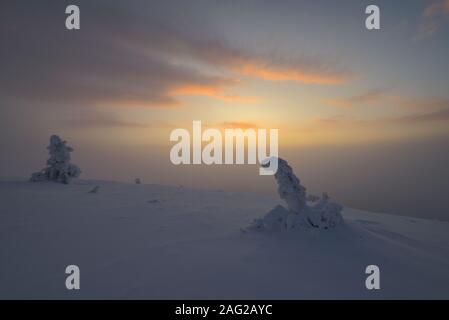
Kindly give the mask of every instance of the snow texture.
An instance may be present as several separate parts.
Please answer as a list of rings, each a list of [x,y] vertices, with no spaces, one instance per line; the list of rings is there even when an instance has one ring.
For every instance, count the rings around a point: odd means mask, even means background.
[[[47,162],[47,167],[38,172],[33,173],[31,176],[30,181],[35,182],[44,181],[48,180],[62,183],[69,184],[72,178],[80,177],[81,171],[78,166],[70,163],[71,158],[70,154],[74,149],[70,147],[57,135],[52,135],[50,138],[50,144],[47,148],[50,156]]]
[[[33,184],[25,181],[0,179],[0,299],[261,299],[449,299],[449,222],[366,212],[345,207],[342,212],[346,224],[324,232],[314,228],[306,228],[299,232],[240,232],[242,227],[280,203],[279,197],[232,192],[222,192],[146,184],[139,185],[102,181],[75,180],[64,188],[52,183]],[[381,290],[367,290],[365,267],[373,264],[380,267]],[[81,290],[66,290],[66,267],[73,264],[80,267]],[[96,196],[86,193],[97,185],[101,185],[101,192]],[[152,199],[164,199],[156,203],[148,203]]]

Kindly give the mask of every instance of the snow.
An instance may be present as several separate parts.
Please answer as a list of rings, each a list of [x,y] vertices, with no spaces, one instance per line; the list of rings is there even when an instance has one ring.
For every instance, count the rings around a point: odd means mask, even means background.
[[[251,222],[281,203],[279,199],[247,193],[235,193],[145,184],[141,185],[102,181],[74,180],[69,186],[52,182],[30,183],[25,181],[0,179],[0,298],[60,298],[64,299],[95,298],[189,298],[270,299],[355,298],[368,299],[391,298],[449,298],[449,226],[447,222],[367,212],[346,208],[341,211],[346,224],[330,230],[305,229],[300,232],[256,231],[245,229]],[[365,285],[365,268],[372,263],[380,267],[380,290],[366,290]],[[73,264],[79,266],[81,275],[80,290],[65,289],[66,267]],[[102,191],[94,194],[88,192],[98,185]]]

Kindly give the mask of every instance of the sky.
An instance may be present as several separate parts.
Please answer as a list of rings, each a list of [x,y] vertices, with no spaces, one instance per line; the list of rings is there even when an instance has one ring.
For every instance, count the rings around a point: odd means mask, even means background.
[[[449,158],[449,63],[449,0],[371,1],[142,1],[5,1],[0,4],[0,145],[0,175],[25,177],[45,164],[47,143],[51,134],[59,134],[74,147],[73,160],[83,171],[83,177],[109,180],[132,181],[138,176],[148,183],[177,184],[197,187],[275,194],[273,177],[259,177],[255,166],[188,166],[174,167],[169,160],[170,132],[177,127],[191,129],[193,120],[201,120],[205,127],[224,128],[279,128],[280,156],[288,160],[300,178],[311,192],[326,191],[345,204],[363,209],[436,218],[449,219],[449,201],[446,196],[449,185],[447,165]],[[370,4],[379,5],[381,12],[381,30],[365,29],[365,8]],[[65,29],[65,6],[77,4],[81,12],[81,30]]]

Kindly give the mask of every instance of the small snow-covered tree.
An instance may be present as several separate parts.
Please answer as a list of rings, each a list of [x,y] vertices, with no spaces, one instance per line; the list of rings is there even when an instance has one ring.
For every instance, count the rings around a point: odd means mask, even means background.
[[[38,172],[32,173],[30,180],[34,182],[48,180],[67,184],[70,183],[71,178],[76,178],[82,173],[78,166],[70,163],[71,158],[70,154],[74,149],[66,145],[66,141],[63,141],[58,135],[52,135],[50,138],[50,144],[47,148],[50,156],[47,162],[47,167]]]

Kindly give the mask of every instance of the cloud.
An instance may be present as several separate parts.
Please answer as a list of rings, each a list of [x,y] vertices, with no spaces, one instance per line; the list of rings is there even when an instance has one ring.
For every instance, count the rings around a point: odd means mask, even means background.
[[[426,17],[433,17],[442,14],[448,14],[449,12],[449,0],[441,0],[434,2],[425,8],[423,15]]]
[[[222,130],[227,129],[240,129],[244,130],[249,129],[258,129],[262,127],[259,124],[251,122],[241,121],[224,121],[224,122],[212,124],[206,123],[202,123],[203,127],[208,128],[214,128]]]
[[[300,132],[303,134],[317,134],[320,139],[328,134],[331,140],[334,135],[345,134],[345,139],[351,142],[353,138],[358,139],[365,136],[368,137],[380,136],[393,132],[401,132],[397,130],[397,126],[418,126],[427,124],[431,124],[431,130],[438,130],[436,125],[449,123],[449,107],[429,112],[423,112],[397,117],[384,117],[376,119],[361,119],[353,118],[347,115],[337,115],[325,117],[319,117],[306,122],[303,126],[290,129],[292,131]],[[411,134],[412,130],[405,131]],[[285,131],[290,131],[286,129]]]
[[[138,107],[175,107],[181,105],[181,97],[185,95],[205,96],[227,102],[252,103],[259,101],[260,97],[238,95],[232,91],[242,83],[237,80],[244,75],[272,81],[294,81],[302,83],[327,84],[337,84],[350,80],[350,74],[320,60],[300,57],[292,63],[269,57],[263,57],[233,48],[217,35],[197,30],[195,24],[188,24],[191,29],[179,27],[174,18],[156,10],[138,12],[130,6],[118,5],[116,1],[108,1],[99,6],[87,1],[78,1],[83,10],[81,30],[69,31],[61,26],[61,14],[65,8],[62,2],[43,1],[38,3],[26,3],[7,0],[2,9],[9,14],[3,16],[0,30],[3,48],[10,48],[0,52],[0,94],[3,99],[19,99],[28,102],[36,101],[64,105],[72,105]]]
[[[86,115],[82,115],[68,118],[64,122],[70,126],[78,128],[94,128],[92,127],[101,128],[125,128],[144,129],[152,127],[152,125],[141,122],[130,121],[124,120],[119,117],[115,115],[104,113],[96,112],[92,112]]]
[[[407,116],[393,119],[394,122],[409,124],[423,123],[428,122],[438,122],[449,121],[449,107],[447,107],[447,108],[439,110],[426,113],[421,113]]]
[[[397,105],[404,108],[419,110],[427,109],[428,110],[436,110],[447,107],[449,106],[449,99],[442,97],[409,97],[398,95],[392,95],[388,97],[389,99],[389,103],[393,105]]]
[[[373,89],[361,94],[357,95],[347,98],[343,98],[325,99],[324,102],[331,105],[338,107],[347,108],[351,108],[358,105],[362,105],[368,103],[376,102],[380,100],[385,97],[386,89]]]
[[[343,97],[327,99],[323,100],[326,104],[341,108],[351,108],[364,105],[377,103],[380,104],[409,109],[421,110],[425,109],[430,110],[437,110],[449,106],[449,99],[442,97],[410,97],[392,93],[385,89],[374,89],[349,97]]]
[[[0,91],[3,97],[13,97],[24,100],[33,100],[65,104],[96,105],[135,107],[171,107],[179,105],[177,97],[171,94],[173,88],[183,86],[207,86],[221,89],[235,85],[232,79],[202,72],[188,66],[177,65],[159,51],[167,39],[174,38],[170,31],[165,29],[156,24],[148,26],[128,12],[111,9],[106,18],[103,12],[87,3],[83,3],[84,12],[91,13],[84,15],[83,25],[80,31],[70,32],[59,26],[60,12],[64,12],[63,7],[59,8],[54,2],[49,6],[36,6],[34,13],[41,21],[34,26],[28,25],[29,13],[33,8],[21,9],[14,6],[4,22],[6,27],[0,30],[9,36],[2,37],[6,46],[15,50],[2,50],[0,62],[2,72],[0,76]]]
[[[326,128],[332,129],[343,128],[352,128],[356,126],[364,129],[384,124],[405,124],[409,125],[434,122],[445,122],[449,121],[449,104],[447,107],[442,109],[426,112],[415,113],[399,117],[382,118],[378,119],[368,120],[353,119],[347,116],[341,115],[336,115],[328,117],[322,117],[314,119],[311,123],[311,128],[317,128],[321,129]]]
[[[205,85],[185,85],[173,89],[170,93],[174,96],[187,96],[191,95],[196,96],[206,96],[214,98],[220,100],[228,102],[247,103],[253,103],[261,101],[261,99],[257,97],[253,96],[243,96],[228,94],[224,92],[223,88],[215,86]]]
[[[320,130],[327,129],[325,130],[345,129],[362,128],[366,128],[370,126],[370,125],[374,123],[373,121],[353,118],[346,115],[337,114],[339,115],[320,117],[311,120],[308,125],[308,129],[312,131],[315,130]]]
[[[242,130],[249,129],[257,129],[261,127],[259,125],[254,123],[246,122],[232,121],[234,122],[222,122],[220,125],[220,127],[227,129],[227,128],[232,129],[244,129]]]
[[[293,64],[271,63],[267,61],[254,59],[255,61],[248,60],[236,65],[235,70],[243,75],[247,75],[271,81],[293,81],[301,83],[310,84],[333,85],[345,83],[352,79],[352,75],[347,72],[333,70],[324,66],[304,63],[297,65]]]
[[[313,124],[321,126],[323,125],[326,126],[335,126],[348,123],[348,119],[345,117],[341,115],[333,115],[335,116],[323,117],[319,117],[314,119]]]
[[[415,39],[422,39],[426,38],[431,37],[437,33],[443,24],[445,19],[449,16],[449,0],[439,0],[433,2],[424,9],[422,16],[422,20],[418,29],[418,33]]]

